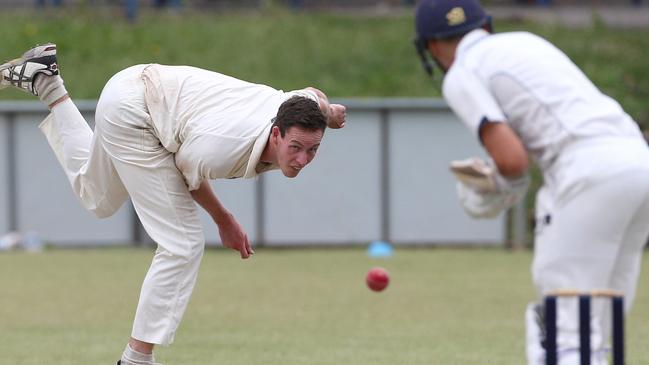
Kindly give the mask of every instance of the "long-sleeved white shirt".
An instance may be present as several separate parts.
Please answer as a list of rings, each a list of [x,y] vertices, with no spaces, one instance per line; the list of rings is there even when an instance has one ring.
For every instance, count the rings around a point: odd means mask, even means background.
[[[564,53],[542,38],[527,32],[515,32],[490,34],[480,28],[467,34],[459,43],[455,60],[445,77],[443,87],[444,98],[468,128],[477,136],[483,120],[508,123],[518,135],[527,149],[543,169],[548,168],[566,146],[578,141],[596,138],[626,138],[637,141],[643,141],[638,126],[616,101],[601,92]]]

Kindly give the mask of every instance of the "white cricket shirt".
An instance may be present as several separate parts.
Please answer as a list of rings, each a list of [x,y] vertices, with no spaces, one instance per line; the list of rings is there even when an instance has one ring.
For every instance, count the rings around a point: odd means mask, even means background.
[[[190,190],[196,190],[204,179],[253,177],[262,172],[277,168],[277,166],[262,164],[259,160],[269,137],[273,119],[282,103],[294,95],[306,96],[318,102],[316,94],[305,90],[285,92],[264,85],[251,83],[218,73],[188,66],[168,66],[153,64],[146,67],[142,75],[146,86],[145,97],[155,132],[164,147],[175,154],[176,165],[182,173]]]
[[[481,123],[488,121],[508,123],[521,139],[526,148],[542,169],[549,167],[562,149],[573,141],[601,137],[612,138],[619,137],[636,139],[642,138],[638,126],[622,109],[616,101],[600,92],[596,87],[566,55],[546,40],[527,32],[517,32],[490,34],[482,29],[476,29],[467,34],[458,44],[455,61],[443,80],[443,92],[445,100],[462,121],[478,136]]]

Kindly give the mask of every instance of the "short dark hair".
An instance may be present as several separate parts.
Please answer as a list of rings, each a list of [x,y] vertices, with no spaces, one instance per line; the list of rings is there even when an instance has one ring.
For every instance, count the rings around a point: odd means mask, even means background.
[[[276,116],[273,125],[278,127],[282,137],[284,137],[287,130],[292,127],[297,126],[311,131],[320,130],[324,131],[327,125],[325,116],[320,109],[318,103],[311,99],[301,96],[293,96],[282,103],[279,108]]]

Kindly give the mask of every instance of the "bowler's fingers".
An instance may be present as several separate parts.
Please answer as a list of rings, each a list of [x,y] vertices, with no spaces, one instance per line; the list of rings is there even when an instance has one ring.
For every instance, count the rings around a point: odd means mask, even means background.
[[[246,240],[246,244],[248,253],[249,255],[253,255],[255,253],[249,240]]]
[[[244,235],[244,241],[240,243],[239,248],[240,254],[242,259],[246,259],[250,257],[250,246],[247,235]]]

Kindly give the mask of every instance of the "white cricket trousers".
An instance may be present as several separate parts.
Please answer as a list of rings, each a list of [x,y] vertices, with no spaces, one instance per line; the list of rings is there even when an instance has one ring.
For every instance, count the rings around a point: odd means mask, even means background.
[[[196,206],[180,172],[174,163],[174,155],[163,147],[154,132],[144,99],[145,88],[141,75],[145,64],[126,69],[113,76],[103,90],[97,106],[94,134],[71,100],[58,104],[40,126],[83,206],[100,217],[111,216],[130,196],[137,213],[146,231],[157,244],[157,250],[143,283],[132,330],[132,338],[149,343],[167,345],[173,342],[174,336],[186,308],[195,283],[204,248],[204,237]]]
[[[613,289],[624,293],[626,313],[630,309],[635,297],[643,250],[649,235],[649,149],[644,141],[630,139],[626,140],[598,140],[576,146],[557,162],[558,170],[545,173],[546,185],[537,195],[537,220],[534,261],[532,267],[533,279],[540,297],[551,290],[564,289],[592,290],[597,289]],[[579,316],[577,299],[559,299],[557,309],[557,345],[559,352],[559,365],[579,365]],[[611,303],[609,299],[592,299],[591,344],[594,351],[592,361],[594,365],[606,364],[607,351],[611,328]],[[528,341],[528,364],[543,364],[544,353],[538,341]],[[531,321],[528,317],[528,335]]]

